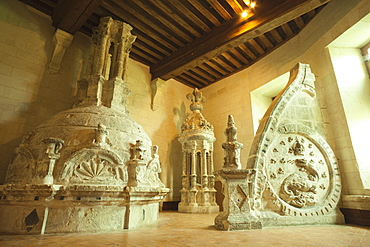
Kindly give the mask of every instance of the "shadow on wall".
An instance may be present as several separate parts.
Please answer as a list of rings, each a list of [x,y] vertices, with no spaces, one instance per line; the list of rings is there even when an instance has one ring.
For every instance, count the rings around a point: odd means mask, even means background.
[[[180,107],[173,107],[174,118],[174,122],[178,133],[172,140],[170,144],[169,151],[169,158],[172,169],[172,174],[171,172],[172,177],[173,201],[180,201],[181,199],[180,191],[182,187],[182,164],[183,160],[182,148],[181,144],[178,140],[182,132],[181,127],[183,123],[188,115],[186,112],[186,107],[184,102],[182,102]]]
[[[180,192],[181,188],[182,174],[182,149],[181,144],[178,140],[179,136],[177,136],[171,141],[170,146],[168,150],[169,150],[169,159],[170,165],[172,169],[172,175],[171,172],[172,178],[172,187],[173,193],[172,191],[173,196],[172,200],[175,201],[180,201],[181,199]]]
[[[182,131],[181,130],[182,123],[184,122],[186,118],[186,117],[190,114],[186,113],[186,107],[184,102],[182,102],[180,108],[176,107],[173,108],[173,112],[175,116],[174,121],[179,134],[180,135]]]
[[[76,67],[82,67],[88,60],[83,58],[89,55],[86,50],[81,50],[81,46],[71,50],[67,50],[61,65],[59,73],[53,75],[49,73],[48,67],[54,47],[52,42],[54,29],[51,25],[51,21],[40,15],[34,10],[19,2],[2,3],[5,12],[13,13],[20,19],[19,23],[13,23],[5,18],[5,20],[0,19],[10,25],[14,26],[15,31],[13,36],[7,38],[17,40],[17,45],[12,46],[15,50],[12,55],[5,56],[1,63],[8,64],[13,63],[13,69],[5,88],[12,92],[12,95],[3,95],[10,100],[6,104],[2,103],[0,106],[2,124],[0,124],[0,139],[4,141],[0,145],[0,185],[4,182],[8,166],[10,163],[15,149],[21,142],[24,135],[58,112],[71,108],[76,99],[72,94],[82,69]],[[36,52],[26,48],[35,42],[44,44],[40,51]],[[17,37],[22,32],[32,34],[27,41],[24,37]],[[16,55],[19,51],[23,52],[23,56]],[[81,59],[87,61],[84,63],[78,63]],[[13,12],[16,7],[17,11]]]

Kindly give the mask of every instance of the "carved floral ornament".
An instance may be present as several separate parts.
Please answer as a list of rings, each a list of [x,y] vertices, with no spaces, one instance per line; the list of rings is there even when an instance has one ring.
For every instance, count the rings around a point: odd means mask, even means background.
[[[122,184],[127,181],[127,168],[122,164],[123,160],[115,153],[109,150],[105,150],[92,148],[90,149],[83,149],[77,152],[66,162],[63,170],[61,175],[61,179],[67,182],[82,183],[90,182],[91,183],[105,183],[110,182],[116,184]]]
[[[204,109],[202,104],[207,100],[205,98],[200,91],[196,88],[195,88],[193,92],[186,95],[187,99],[191,101],[190,109],[192,112],[186,119],[183,123],[181,127],[183,133],[188,131],[191,132],[209,132],[213,137],[213,132],[214,128],[203,116],[200,112]]]

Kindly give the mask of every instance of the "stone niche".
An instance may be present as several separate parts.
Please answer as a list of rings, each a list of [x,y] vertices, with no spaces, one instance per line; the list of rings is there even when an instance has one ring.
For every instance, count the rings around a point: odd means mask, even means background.
[[[135,228],[156,222],[159,212],[159,203],[169,191],[160,180],[158,175],[161,171],[158,153],[158,146],[153,146],[150,139],[141,126],[128,116],[125,109],[127,96],[131,93],[126,84],[127,59],[132,45],[136,37],[131,34],[132,26],[105,16],[93,33],[91,54],[89,68],[86,77],[78,82],[78,101],[72,109],[60,112],[27,134],[15,152],[14,157],[8,169],[5,182],[0,188],[0,231],[5,233],[38,234],[64,232],[92,232]]]
[[[337,206],[341,196],[341,183],[337,160],[331,148],[325,140],[325,128],[322,120],[319,104],[314,87],[315,75],[311,73],[309,65],[300,63],[292,70],[288,84],[282,92],[275,98],[262,119],[252,145],[246,169],[239,169],[228,166],[215,173],[223,183],[225,198],[223,204],[225,210],[216,217],[215,222],[216,228],[226,230],[260,229],[264,226],[276,226],[322,224],[344,224],[344,219]]]

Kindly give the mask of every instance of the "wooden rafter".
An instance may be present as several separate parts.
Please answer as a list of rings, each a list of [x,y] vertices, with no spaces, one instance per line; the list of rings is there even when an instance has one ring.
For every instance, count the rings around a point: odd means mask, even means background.
[[[70,0],[58,0],[55,8],[52,14],[53,26],[69,33],[74,34],[84,25],[87,20],[100,4],[101,4],[102,0],[82,0],[78,1]]]
[[[265,12],[256,13],[252,18],[244,22],[239,18],[234,18],[186,46],[176,51],[170,56],[155,64],[151,68],[152,77],[157,78],[159,77],[165,80],[176,77],[180,73],[184,71],[195,67],[203,63],[212,57],[216,57],[225,52],[231,47],[235,47],[255,38],[264,33],[269,31],[314,9],[330,1],[331,0],[286,0],[275,6],[266,7]]]

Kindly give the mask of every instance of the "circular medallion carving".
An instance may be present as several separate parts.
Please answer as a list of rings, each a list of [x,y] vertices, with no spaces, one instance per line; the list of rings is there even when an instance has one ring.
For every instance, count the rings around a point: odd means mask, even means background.
[[[290,133],[291,134],[284,134],[274,139],[267,151],[266,158],[266,172],[268,179],[270,192],[272,192],[275,198],[280,201],[282,214],[297,215],[297,214],[304,215],[322,215],[331,212],[336,205],[340,195],[340,188],[339,175],[334,155],[327,143],[321,138],[316,142],[302,135]]]

